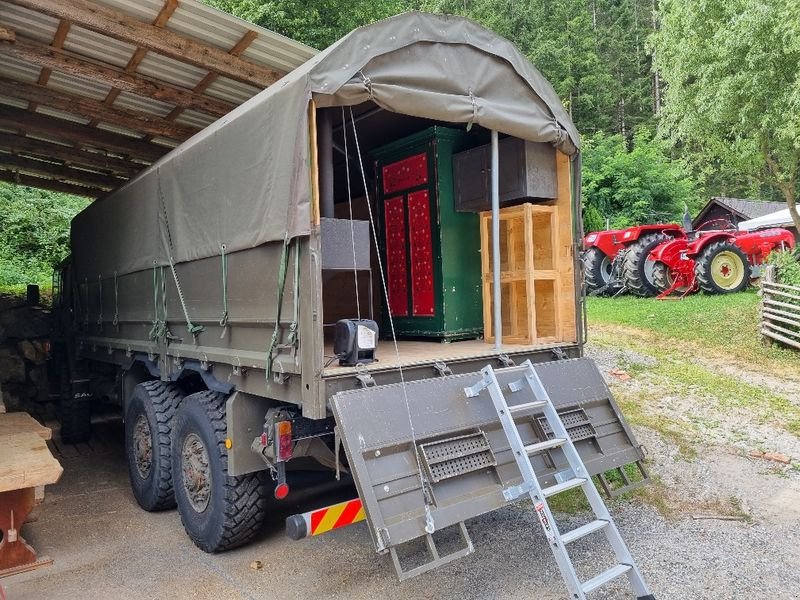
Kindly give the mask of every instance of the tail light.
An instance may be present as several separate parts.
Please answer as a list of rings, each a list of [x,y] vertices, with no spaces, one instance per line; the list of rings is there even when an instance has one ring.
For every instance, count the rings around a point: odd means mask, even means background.
[[[292,457],[293,446],[292,437],[292,425],[291,421],[280,421],[275,424],[276,460],[283,462],[290,460]]]

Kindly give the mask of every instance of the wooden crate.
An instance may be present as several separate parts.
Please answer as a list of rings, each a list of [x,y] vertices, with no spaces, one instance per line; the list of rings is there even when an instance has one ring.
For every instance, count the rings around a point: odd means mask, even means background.
[[[569,172],[560,165],[559,174],[567,180],[567,186],[559,185],[560,198],[553,204],[527,204],[500,209],[501,294],[503,342],[511,344],[531,344],[576,341],[574,286],[574,269],[572,265],[572,237],[570,192],[568,182]],[[486,342],[493,342],[492,214],[488,211],[481,213],[481,242],[484,328]]]

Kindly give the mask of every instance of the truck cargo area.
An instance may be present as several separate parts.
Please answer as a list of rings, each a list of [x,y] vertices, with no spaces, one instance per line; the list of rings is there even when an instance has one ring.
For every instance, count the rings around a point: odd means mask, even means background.
[[[324,353],[323,376],[342,375],[356,368],[334,354],[335,324],[341,319],[372,319],[378,324],[379,336],[375,363],[365,359],[358,370],[377,371],[406,366],[494,356],[577,344],[579,335],[572,236],[573,208],[569,158],[548,144],[535,144],[511,137],[501,139],[501,278],[502,350],[495,349],[492,327],[493,299],[491,239],[489,131],[477,125],[468,131],[464,126],[394,113],[367,102],[351,110],[316,109],[319,158],[320,230]],[[395,335],[398,349],[389,341]]]

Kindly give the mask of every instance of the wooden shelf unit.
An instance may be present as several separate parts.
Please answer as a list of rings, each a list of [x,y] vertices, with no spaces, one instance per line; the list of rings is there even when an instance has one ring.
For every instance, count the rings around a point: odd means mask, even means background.
[[[554,203],[540,204],[529,203],[500,209],[501,298],[503,333],[503,344],[534,344],[572,342],[576,341],[576,319],[572,229],[572,206],[569,179],[569,159],[558,152],[558,181],[559,197]],[[488,211],[481,213],[481,249],[484,328],[486,342],[493,342],[492,213]]]

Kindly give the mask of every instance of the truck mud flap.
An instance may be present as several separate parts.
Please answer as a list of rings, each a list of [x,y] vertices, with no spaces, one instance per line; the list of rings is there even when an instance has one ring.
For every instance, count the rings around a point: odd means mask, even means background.
[[[397,566],[393,547],[423,537],[432,545],[430,534],[458,524],[462,530],[464,521],[507,505],[502,490],[523,481],[488,394],[468,399],[463,389],[481,379],[479,372],[413,381],[403,384],[377,386],[337,393],[331,401],[340,436],[365,510],[371,536],[379,553],[391,550]],[[539,363],[535,367],[591,475],[598,475],[645,458],[593,360],[583,358]],[[533,464],[542,486],[554,485],[568,466],[559,448],[535,456]],[[516,419],[525,444],[543,441],[552,435],[535,410]],[[514,395],[515,404],[534,401],[529,392]],[[520,376],[510,373],[497,377],[503,386]]]

